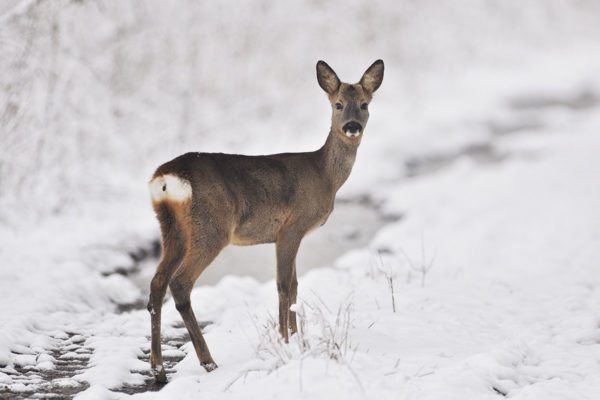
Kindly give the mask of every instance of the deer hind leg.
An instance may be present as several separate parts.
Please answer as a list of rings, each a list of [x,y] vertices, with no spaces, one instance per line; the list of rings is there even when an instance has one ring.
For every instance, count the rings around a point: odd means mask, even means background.
[[[198,324],[190,303],[190,294],[196,280],[203,271],[214,259],[225,245],[225,243],[211,246],[210,250],[205,248],[209,246],[200,246],[204,249],[195,250],[186,255],[180,268],[173,277],[170,283],[171,292],[175,301],[176,307],[180,314],[188,331],[196,353],[202,367],[208,372],[217,368],[217,365],[213,359]]]
[[[169,222],[171,217],[169,209],[162,206],[157,211],[161,225],[163,237],[163,255],[150,286],[150,296],[147,308],[151,316],[151,350],[150,363],[157,383],[166,383],[166,374],[163,366],[163,362],[161,350],[161,313],[163,300],[165,295],[167,286],[173,273],[181,263],[184,255],[183,241],[180,233],[175,225]]]
[[[301,240],[303,235],[293,231],[280,232],[276,243],[277,263],[277,285],[279,300],[279,325],[280,333],[287,344],[289,335],[288,331],[288,327],[292,328],[292,332],[296,331],[295,313],[290,311],[290,307],[296,296],[297,290],[297,284],[295,266],[295,261]],[[293,322],[289,321],[293,318]]]

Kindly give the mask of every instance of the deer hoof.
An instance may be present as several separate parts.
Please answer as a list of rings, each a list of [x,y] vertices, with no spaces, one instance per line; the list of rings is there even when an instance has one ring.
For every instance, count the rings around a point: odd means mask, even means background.
[[[154,377],[157,384],[166,384],[167,382],[166,372],[164,369],[162,365],[157,367],[153,368]]]
[[[208,372],[210,372],[218,368],[217,364],[215,362],[212,362],[208,363],[201,363],[202,367]]]

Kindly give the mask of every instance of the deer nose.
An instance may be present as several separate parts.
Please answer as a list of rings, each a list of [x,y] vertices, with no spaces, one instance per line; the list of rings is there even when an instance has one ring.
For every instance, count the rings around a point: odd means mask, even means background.
[[[345,124],[342,129],[346,134],[351,134],[356,135],[362,132],[362,126],[359,122],[352,121]]]

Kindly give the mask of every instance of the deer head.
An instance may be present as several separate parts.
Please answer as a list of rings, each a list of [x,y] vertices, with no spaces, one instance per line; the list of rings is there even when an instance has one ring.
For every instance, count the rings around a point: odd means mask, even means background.
[[[344,141],[359,144],[369,117],[368,107],[374,93],[382,83],[384,72],[384,64],[382,60],[377,60],[367,69],[358,83],[350,84],[341,82],[332,68],[323,61],[318,61],[316,68],[318,84],[327,94],[332,107],[332,120],[331,127],[332,133],[340,136]]]

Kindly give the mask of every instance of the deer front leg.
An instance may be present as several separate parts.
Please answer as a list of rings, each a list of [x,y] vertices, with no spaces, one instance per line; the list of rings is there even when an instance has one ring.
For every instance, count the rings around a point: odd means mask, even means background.
[[[296,263],[294,262],[292,274],[291,284],[290,291],[290,306],[297,303],[297,287],[298,286],[296,268]],[[297,333],[297,327],[296,312],[289,310],[288,314],[288,318],[289,328],[292,334]]]
[[[277,262],[277,286],[279,298],[279,325],[280,333],[287,344],[289,338],[288,327],[288,323],[293,314],[294,322],[289,324],[292,329],[292,333],[296,331],[295,313],[290,312],[290,308],[292,297],[295,299],[297,285],[295,267],[295,260],[303,234],[292,231],[281,232],[276,242]]]

